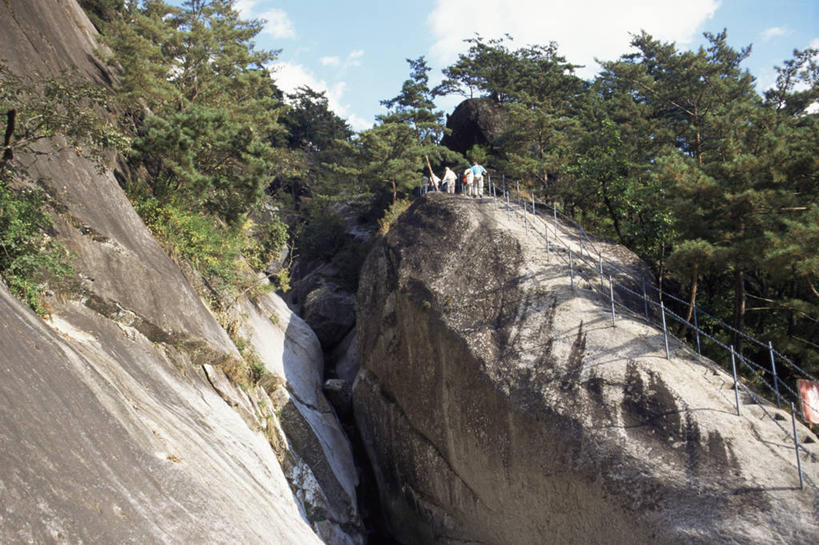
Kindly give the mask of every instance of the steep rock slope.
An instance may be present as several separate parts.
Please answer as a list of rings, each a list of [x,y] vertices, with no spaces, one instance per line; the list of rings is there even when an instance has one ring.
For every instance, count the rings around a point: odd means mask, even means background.
[[[534,238],[488,199],[479,201],[432,193],[415,203],[366,259],[358,295],[358,331],[363,363],[354,387],[354,412],[375,470],[382,499],[396,537],[405,544],[581,544],[802,543],[817,541],[816,485],[819,479],[815,443],[804,465],[810,486],[799,491],[792,445],[773,420],[763,418],[758,406],[745,405],[743,418],[734,412],[730,377],[703,364],[681,346],[666,361],[661,333],[639,321],[622,317],[613,327],[605,306],[571,287],[567,269]]]
[[[249,428],[234,409],[227,405],[201,374],[192,370],[183,376],[172,362],[159,356],[150,340],[77,305],[76,312],[55,319],[60,336],[0,287],[0,400],[0,444],[3,454],[0,476],[3,503],[0,509],[0,543],[289,543],[294,544],[321,543],[300,514],[281,469],[264,436]]]
[[[222,368],[240,355],[229,336],[204,305],[186,277],[148,232],[109,170],[101,173],[95,164],[70,149],[61,149],[58,140],[42,143],[38,156],[18,157],[34,182],[47,193],[55,216],[55,237],[73,252],[75,274],[65,292],[51,299],[51,331],[1,289],[4,304],[0,317],[0,366],[4,375],[0,403],[0,495],[0,542],[5,543],[322,543],[350,545],[362,542],[354,488],[356,479],[349,446],[321,393],[323,359],[316,335],[273,294],[254,305],[280,308],[276,320],[254,320],[253,304],[241,300],[235,318],[269,372],[265,384],[244,391],[229,382]],[[66,71],[102,82],[112,79],[92,56],[97,47],[92,26],[74,0],[14,0],[0,3],[0,54],[13,71],[46,77]],[[291,397],[308,400],[311,405],[282,411]]]

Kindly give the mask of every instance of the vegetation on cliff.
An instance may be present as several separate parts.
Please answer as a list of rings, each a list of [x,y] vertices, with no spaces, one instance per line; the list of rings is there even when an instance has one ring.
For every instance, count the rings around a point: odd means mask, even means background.
[[[817,181],[819,70],[816,50],[797,51],[778,68],[777,83],[761,97],[754,88],[754,77],[741,67],[751,48],[736,50],[728,44],[726,32],[706,35],[707,46],[687,52],[644,33],[633,35],[633,53],[602,64],[604,70],[591,81],[581,79],[555,44],[517,46],[510,36],[498,39],[470,38],[458,59],[443,71],[443,83],[430,89],[430,69],[424,57],[409,60],[409,75],[396,96],[381,102],[388,110],[372,128],[357,134],[329,108],[326,95],[306,87],[286,96],[276,85],[276,74],[269,69],[278,52],[255,49],[254,40],[262,28],[260,20],[242,21],[231,0],[186,0],[177,7],[160,0],[82,0],[111,52],[108,60],[115,71],[118,105],[104,108],[118,115],[119,132],[83,132],[98,146],[124,146],[130,165],[129,178],[123,182],[139,213],[172,253],[193,263],[219,293],[230,297],[247,289],[246,265],[257,271],[279,258],[286,245],[304,257],[350,263],[351,286],[355,286],[355,264],[365,248],[341,235],[340,202],[360,201],[360,215],[373,224],[414,192],[428,159],[435,168],[466,159],[440,145],[446,130],[434,98],[448,94],[487,98],[506,110],[510,123],[486,149],[473,149],[469,156],[520,180],[523,188],[545,202],[557,201],[591,231],[620,241],[648,261],[661,285],[694,303],[759,338],[776,340],[777,348],[815,373],[819,367],[819,261],[819,189]],[[63,94],[43,94],[40,134],[68,133],[93,119],[93,100],[69,101],[71,86],[62,86]],[[4,71],[2,111],[23,111],[19,97],[9,90],[14,78]],[[11,160],[4,159],[4,203],[21,196],[10,192]],[[4,204],[4,220],[22,208]],[[286,267],[281,268],[280,286],[287,286]],[[32,219],[36,232],[43,233],[46,225]],[[749,352],[739,336],[728,340]],[[19,127],[14,141],[23,143]]]
[[[57,135],[62,137],[59,146],[73,148],[77,153],[88,156],[100,163],[104,149],[125,149],[128,144],[127,138],[111,124],[96,112],[110,106],[110,95],[98,87],[78,81],[67,75],[49,78],[33,78],[14,74],[0,62],[0,110],[4,124],[0,170],[0,274],[10,290],[40,315],[48,313],[41,295],[71,272],[70,257],[64,247],[51,236],[52,219],[48,212],[49,196],[32,181],[23,181],[28,177],[25,165],[19,157],[47,153],[38,144]]]
[[[741,67],[751,48],[736,50],[728,45],[726,32],[705,35],[708,45],[695,51],[682,51],[643,32],[632,37],[633,53],[603,64],[603,71],[592,81],[581,81],[553,44],[511,49],[512,40],[471,39],[469,50],[444,72],[447,78],[437,91],[485,97],[506,105],[510,123],[505,134],[492,143],[490,165],[519,177],[524,188],[546,202],[557,201],[591,231],[611,237],[637,252],[653,269],[659,283],[689,300],[688,317],[695,303],[733,324],[737,330],[775,341],[776,347],[813,371],[819,370],[819,350],[814,340],[819,332],[819,265],[818,256],[819,172],[815,151],[819,146],[819,120],[815,109],[819,93],[819,67],[816,50],[798,51],[778,69],[777,84],[760,96],[754,89],[754,77]],[[750,352],[754,347],[744,346],[740,335],[724,340]]]

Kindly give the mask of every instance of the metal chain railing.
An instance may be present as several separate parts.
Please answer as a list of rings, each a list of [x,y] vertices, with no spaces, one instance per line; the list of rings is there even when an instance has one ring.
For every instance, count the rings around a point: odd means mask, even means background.
[[[718,366],[715,362],[702,356],[701,336],[729,354],[732,362],[737,415],[741,414],[739,395],[740,387],[748,395],[794,444],[801,488],[805,485],[801,467],[800,450],[810,456],[810,451],[800,444],[796,428],[797,412],[792,401],[779,390],[780,384],[796,402],[804,403],[795,390],[777,376],[776,371],[776,358],[802,376],[815,381],[814,377],[772,347],[772,343],[766,343],[738,330],[699,308],[641,279],[642,294],[620,282],[615,286],[612,273],[633,280],[634,271],[603,259],[603,253],[583,229],[580,223],[560,212],[556,206],[542,205],[540,214],[533,196],[530,202],[522,198],[518,183],[501,176],[501,186],[493,183],[491,175],[487,175],[488,196],[500,208],[505,208],[507,217],[522,220],[526,234],[542,238],[548,256],[554,255],[569,268],[572,290],[581,289],[595,294],[609,305],[613,324],[616,319],[616,308],[650,324],[662,327],[666,357],[670,357],[669,336],[685,347],[696,351],[698,357],[709,365]],[[775,395],[780,409],[783,396],[790,404],[793,431],[789,432],[768,411],[762,401],[736,372],[736,361]],[[714,333],[703,330],[699,323],[699,317],[704,317],[714,325],[768,350],[771,362],[771,370],[736,352],[734,347],[719,340]],[[691,348],[685,340],[678,337],[669,330],[667,317],[695,334],[696,346]],[[665,298],[691,308],[694,324],[666,307],[664,303]],[[641,307],[642,313],[626,302],[617,300],[617,293],[626,293]],[[573,251],[572,244],[559,235],[559,227],[567,237],[575,237],[579,252]],[[575,276],[582,278],[591,288],[582,288],[575,282]],[[513,198],[511,186],[514,182],[517,198]],[[650,289],[656,294],[656,301],[649,296]],[[543,235],[538,232],[536,222],[543,228]],[[819,413],[819,408],[808,405],[811,410]],[[421,187],[418,194],[425,194],[425,188]],[[773,377],[773,384],[767,379],[765,375]]]

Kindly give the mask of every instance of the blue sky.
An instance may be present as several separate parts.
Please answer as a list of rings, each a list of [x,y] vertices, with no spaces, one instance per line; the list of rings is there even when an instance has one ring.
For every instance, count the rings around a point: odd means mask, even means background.
[[[488,38],[510,33],[520,45],[557,41],[560,53],[573,63],[586,65],[580,75],[591,79],[599,68],[594,59],[611,60],[628,51],[629,33],[644,30],[665,41],[673,41],[681,48],[697,48],[703,41],[702,32],[717,32],[727,27],[729,43],[736,48],[753,44],[751,57],[743,64],[758,80],[758,89],[765,90],[775,79],[774,66],[791,57],[794,48],[819,47],[819,0],[425,0],[403,1],[354,0],[336,1],[287,0],[236,0],[236,7],[244,17],[262,18],[268,22],[257,40],[257,47],[282,50],[274,78],[286,92],[304,84],[326,91],[333,109],[359,131],[372,125],[375,115],[384,111],[378,101],[396,96],[410,71],[405,59],[425,56],[433,68],[431,78],[440,79],[440,69],[452,63],[465,48],[463,40],[477,32]],[[439,106],[448,114],[460,99],[440,99]]]

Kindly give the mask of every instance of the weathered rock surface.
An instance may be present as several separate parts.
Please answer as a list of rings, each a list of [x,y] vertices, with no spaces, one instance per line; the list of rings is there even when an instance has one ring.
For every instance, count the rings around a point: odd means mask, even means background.
[[[324,363],[324,356],[317,336],[307,324],[292,312],[280,297],[272,294],[253,302],[244,301],[239,307],[240,333],[270,375],[262,380],[286,440],[277,454],[296,495],[309,512],[308,517],[317,533],[329,544],[359,544],[364,542],[363,531],[356,498],[357,473],[349,441],[335,413],[322,392]],[[310,479],[303,478],[309,473]]]
[[[327,282],[309,292],[302,303],[302,310],[304,319],[315,332],[324,348],[331,349],[344,339],[354,326],[355,322],[355,296],[333,282]]]
[[[53,323],[56,332],[0,287],[0,450],[3,454],[0,469],[0,543],[166,543],[289,543],[295,545],[321,543],[302,517],[274,453],[261,433],[252,430],[196,369],[181,374],[172,361],[159,355],[154,344],[134,329],[112,322],[80,304],[67,305]]]
[[[363,362],[354,387],[355,416],[375,471],[382,500],[396,539],[406,544],[615,544],[806,543],[819,541],[816,443],[807,446],[811,453],[802,460],[809,486],[800,492],[792,444],[780,428],[755,405],[745,404],[742,417],[735,416],[731,377],[706,365],[681,346],[666,361],[660,332],[641,322],[622,317],[613,328],[606,308],[581,291],[572,291],[565,265],[553,256],[549,262],[541,243],[524,235],[524,228],[490,203],[432,193],[414,204],[372,251],[363,267],[358,297],[358,337]]]
[[[31,178],[45,190],[55,214],[55,237],[73,252],[76,276],[58,297],[51,297],[51,329],[0,288],[0,543],[257,543],[354,545],[362,542],[355,499],[355,475],[348,442],[322,393],[322,354],[315,335],[273,295],[254,305],[239,301],[239,330],[252,338],[252,345],[269,372],[263,384],[242,390],[227,379],[222,366],[241,357],[232,340],[203,303],[186,276],[155,241],[129,203],[110,170],[101,173],[93,162],[52,141],[42,143],[39,156],[19,157]],[[64,70],[103,82],[109,77],[92,56],[97,45],[91,25],[74,0],[15,0],[0,2],[0,54],[15,72],[53,76]]]
[[[179,269],[168,257],[143,224],[110,171],[100,172],[97,164],[69,149],[60,149],[58,140],[39,143],[37,156],[20,158],[30,177],[43,188],[58,211],[54,225],[59,239],[75,256],[72,265],[78,274],[72,289],[89,308],[136,329],[153,341],[191,354],[199,361],[216,362],[227,354],[237,354],[229,337],[209,313]],[[4,32],[0,33],[0,51],[12,70],[31,76],[55,76],[63,71],[100,79],[104,73],[92,54],[97,45],[93,37],[95,30],[75,1],[16,0],[0,3],[0,20],[4,20]]]
[[[442,139],[442,145],[460,153],[465,153],[475,145],[485,146],[493,144],[505,131],[508,123],[508,115],[504,106],[488,98],[473,98],[461,102],[447,119],[446,127],[452,131]]]

